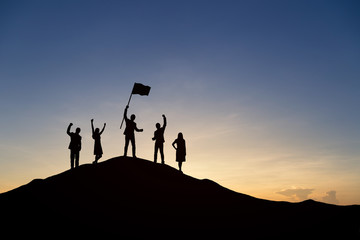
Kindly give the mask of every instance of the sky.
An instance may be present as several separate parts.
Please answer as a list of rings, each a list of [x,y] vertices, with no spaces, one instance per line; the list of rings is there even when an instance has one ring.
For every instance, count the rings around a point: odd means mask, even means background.
[[[106,128],[102,136],[103,156],[100,162],[123,154],[124,142],[123,129],[119,129],[123,112],[135,81],[151,87],[149,96],[133,95],[128,114],[135,114],[137,125],[145,131],[136,134],[137,156],[153,161],[154,143],[152,139],[156,122],[162,123],[162,113],[167,116],[168,123],[165,133],[165,163],[176,168],[175,151],[171,145],[179,132],[183,133],[187,146],[187,160],[183,165],[184,173],[200,179],[207,178],[235,191],[270,200],[297,202],[309,199],[343,205],[360,204],[360,114],[358,104],[360,100],[360,27],[359,2],[345,0],[279,1],[182,0],[166,1],[97,1],[93,0],[11,1],[0,1],[0,192],[4,192],[25,184],[36,178],[45,178],[70,169],[68,144],[71,138],[65,132],[70,122],[81,129],[83,146],[80,156],[80,164],[90,164],[94,159],[90,120],[94,117],[94,126],[100,128],[106,123]]]

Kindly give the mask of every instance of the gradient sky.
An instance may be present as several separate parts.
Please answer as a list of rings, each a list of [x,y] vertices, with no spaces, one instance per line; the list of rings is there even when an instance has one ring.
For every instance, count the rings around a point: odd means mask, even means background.
[[[162,122],[162,113],[166,114],[168,121],[165,137],[165,162],[176,168],[175,152],[171,145],[178,132],[182,131],[187,142],[187,161],[183,166],[184,172],[197,178],[209,178],[230,189],[260,198],[298,202],[308,198],[339,204],[360,204],[360,113],[358,104],[360,100],[360,5],[358,1],[259,1],[184,1],[80,1],[74,0],[35,1],[0,1],[0,124],[0,193],[27,183],[35,178],[44,178],[66,170],[70,167],[68,144],[70,140],[65,130],[70,122],[82,129],[83,145],[80,164],[91,163],[94,158],[90,119],[95,118],[95,127],[101,127],[105,121],[107,126],[102,136],[104,154],[101,161],[123,154],[124,137],[119,127],[124,109],[134,82],[139,82],[152,87],[150,96],[133,96],[128,113],[135,113],[138,126],[145,131],[136,135],[138,157],[153,160],[153,134],[156,122]]]

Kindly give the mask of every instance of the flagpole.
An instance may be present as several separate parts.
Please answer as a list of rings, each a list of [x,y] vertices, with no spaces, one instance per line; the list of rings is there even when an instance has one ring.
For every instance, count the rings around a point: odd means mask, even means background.
[[[129,104],[131,100],[133,93],[132,95],[132,91],[131,93],[127,104],[128,107],[129,105]],[[121,123],[120,128],[121,130],[124,120],[124,115]]]

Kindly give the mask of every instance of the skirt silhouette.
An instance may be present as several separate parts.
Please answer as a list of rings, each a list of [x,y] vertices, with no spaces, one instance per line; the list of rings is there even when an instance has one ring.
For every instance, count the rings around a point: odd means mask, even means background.
[[[103,152],[100,139],[100,135],[98,134],[94,134],[93,137],[94,141],[95,139],[94,150],[94,155],[102,155],[103,153]]]

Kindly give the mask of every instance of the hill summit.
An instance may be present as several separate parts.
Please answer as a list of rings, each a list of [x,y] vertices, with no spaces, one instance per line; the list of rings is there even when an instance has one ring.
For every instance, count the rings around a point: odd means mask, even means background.
[[[156,164],[147,160],[124,157],[117,157],[97,164],[87,164],[44,179],[35,179],[28,184],[0,195],[0,202],[2,209],[2,233],[8,231],[13,237],[25,235],[50,237],[55,236],[71,236],[92,237],[97,236],[143,238],[155,237],[162,238],[229,237],[246,237],[252,239],[274,237],[279,239],[296,238],[334,237],[334,236],[355,238],[360,236],[360,206],[338,206],[321,203],[311,200],[295,203],[270,201],[256,198],[229,190],[210,180],[205,179],[201,180],[181,173],[177,170],[167,165]]]

